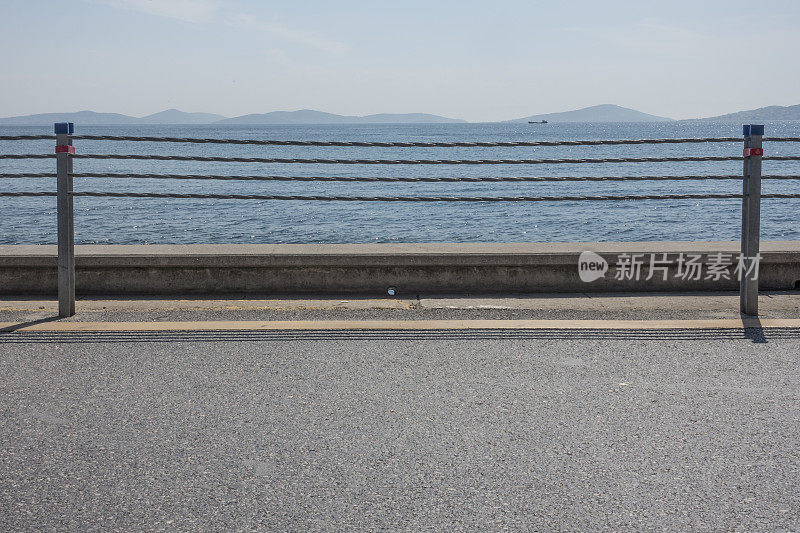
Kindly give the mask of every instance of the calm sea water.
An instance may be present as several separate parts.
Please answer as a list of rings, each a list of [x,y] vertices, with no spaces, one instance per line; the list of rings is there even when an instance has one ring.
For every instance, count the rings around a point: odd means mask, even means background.
[[[513,203],[397,203],[75,198],[76,242],[85,244],[208,243],[507,242],[630,241],[667,240],[736,240],[740,232],[740,200]],[[104,134],[268,139],[379,141],[489,141],[741,136],[739,124],[679,123],[648,124],[489,124],[277,126],[76,126],[78,134]],[[741,181],[690,182],[524,183],[330,183],[226,182],[159,180],[78,179],[74,188],[80,191],[110,191],[370,195],[552,195],[741,192]],[[525,166],[367,166],[76,160],[75,172],[97,172],[365,176],[513,176],[741,174],[741,162]],[[77,141],[78,153],[123,153],[324,158],[462,158],[466,159],[715,155],[741,154],[741,143],[684,145],[518,148],[370,148],[264,147],[224,145],[189,145],[135,142]],[[0,198],[0,244],[47,244],[56,242],[55,198]],[[800,240],[800,200],[765,200],[762,207],[762,239]],[[54,172],[55,160],[0,160],[0,172]],[[0,179],[0,191],[56,190],[54,179]],[[0,142],[0,153],[51,153],[53,141]],[[800,136],[799,122],[767,123],[767,136]],[[799,162],[764,162],[764,174],[800,174]],[[764,192],[800,192],[800,181],[764,181]],[[769,144],[764,155],[800,155],[800,144]],[[47,127],[0,127],[0,135],[50,133]]]

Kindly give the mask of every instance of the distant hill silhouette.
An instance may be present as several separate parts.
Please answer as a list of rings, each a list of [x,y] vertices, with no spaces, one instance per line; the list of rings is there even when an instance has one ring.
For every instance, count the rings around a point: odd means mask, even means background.
[[[48,126],[56,122],[72,122],[85,125],[173,124],[180,125],[217,124],[221,125],[310,124],[388,124],[463,123],[467,121],[429,114],[419,113],[391,114],[376,114],[361,116],[347,116],[306,109],[294,111],[277,111],[259,114],[251,114],[229,118],[217,114],[196,112],[188,113],[173,108],[142,117],[136,117],[115,113],[100,113],[88,110],[76,112],[36,114],[4,118],[0,118],[0,125],[25,125]],[[545,121],[552,122],[668,122],[674,119],[653,115],[611,104],[603,104],[571,111],[534,115],[506,121],[511,122]],[[791,106],[772,106],[711,117],[690,120],[730,122],[754,122],[780,120],[800,120],[800,104]]]
[[[147,124],[209,124],[228,118],[224,116],[210,113],[188,113],[180,111],[176,109],[171,109],[152,114],[138,119],[138,123]]]
[[[55,122],[73,122],[77,124],[92,125],[162,124],[218,124],[223,125],[246,124],[322,124],[421,123],[462,123],[466,121],[427,114],[419,113],[397,114],[378,114],[363,116],[346,116],[311,110],[288,111],[278,111],[261,114],[252,114],[231,118],[209,113],[185,113],[174,108],[142,117],[135,117],[114,113],[99,113],[92,111],[84,111],[68,113],[47,113],[4,118],[0,118],[0,125],[51,125]]]
[[[99,113],[87,110],[78,112],[68,113],[47,113],[4,118],[0,118],[0,124],[5,125],[51,125],[56,122],[73,122],[77,124],[91,125],[110,124],[133,124],[137,123],[138,119],[125,115],[114,113]]]
[[[304,109],[295,111],[277,111],[260,114],[250,114],[218,121],[218,124],[344,124],[395,123],[462,123],[466,121],[427,114],[418,113],[400,114],[379,114],[363,116],[346,116],[312,110]]]
[[[539,121],[545,120],[549,122],[667,122],[674,119],[652,115],[631,109],[611,104],[603,104],[576,110],[556,113],[533,115],[527,117],[505,121],[508,122],[516,122]]]
[[[222,124],[327,124],[346,123],[350,119],[354,119],[358,117],[350,117],[312,110],[300,110],[291,112],[283,111],[279,111],[257,114],[249,114],[221,120],[217,123]]]
[[[360,117],[362,122],[367,123],[466,123],[467,121],[463,120],[422,113],[392,114],[377,114],[367,115]]]
[[[92,111],[84,111],[68,113],[50,113],[29,115],[5,118],[0,118],[0,125],[51,125],[56,122],[72,122],[85,125],[116,125],[139,124],[210,124],[226,117],[220,115],[204,113],[187,113],[174,109],[170,109],[140,118],[116,113],[99,113]]]
[[[700,119],[704,121],[737,122],[746,123],[750,121],[796,120],[800,120],[800,104],[791,106],[771,106],[750,110],[743,111],[722,115]]]

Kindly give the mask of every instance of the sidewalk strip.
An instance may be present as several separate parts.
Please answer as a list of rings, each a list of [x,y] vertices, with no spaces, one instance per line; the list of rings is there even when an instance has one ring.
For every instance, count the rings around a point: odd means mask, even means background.
[[[219,331],[344,330],[496,330],[504,329],[515,330],[689,330],[716,329],[769,328],[800,328],[800,319],[765,319],[745,318],[738,319],[660,320],[437,320],[318,320],[278,321],[174,321],[152,322],[115,322],[37,321],[24,323],[0,322],[0,332],[87,332],[110,331],[118,332],[137,331]]]

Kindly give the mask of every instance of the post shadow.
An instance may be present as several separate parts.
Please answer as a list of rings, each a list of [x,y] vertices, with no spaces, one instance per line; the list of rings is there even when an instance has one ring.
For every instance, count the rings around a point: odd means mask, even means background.
[[[759,317],[750,315],[744,313],[740,313],[743,324],[743,333],[745,338],[752,340],[753,343],[768,343],[762,324]]]
[[[56,321],[60,320],[60,317],[56,315],[57,316],[53,316],[35,320],[26,322],[23,322],[0,328],[0,333],[7,333],[17,331],[21,329],[26,327],[44,323]]]

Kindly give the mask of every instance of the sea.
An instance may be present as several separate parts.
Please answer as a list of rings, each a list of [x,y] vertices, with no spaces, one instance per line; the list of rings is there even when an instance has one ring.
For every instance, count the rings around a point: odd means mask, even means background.
[[[75,239],[77,244],[192,244],[458,242],[581,242],[618,241],[738,240],[741,232],[741,200],[688,200],[444,203],[407,203],[111,198],[75,198]],[[199,126],[176,125],[76,126],[76,134],[330,141],[506,141],[721,137],[741,137],[740,123],[670,122],[666,123],[493,123],[471,124]],[[515,183],[427,183],[255,182],[143,179],[76,178],[75,191],[214,193],[301,195],[414,196],[517,196],[641,194],[741,193],[741,180],[709,181]],[[75,172],[317,176],[585,176],[742,174],[742,161],[710,162],[525,165],[379,165],[273,164],[79,159],[74,161]],[[356,159],[511,159],[741,155],[742,143],[509,148],[356,148],[153,143],[152,142],[75,141],[77,153]],[[56,240],[56,203],[54,197],[36,198],[0,197],[0,244],[54,244]],[[800,240],[800,199],[764,199],[762,205],[761,240]],[[0,191],[55,191],[55,178],[0,178]],[[0,160],[0,173],[54,172],[55,160]],[[0,153],[53,153],[53,140],[43,141],[0,141]],[[800,193],[800,180],[764,180],[763,193]],[[769,122],[764,136],[800,136],[800,122]],[[800,162],[763,162],[764,174],[800,174]],[[764,155],[800,155],[800,143],[765,143]],[[0,135],[52,134],[52,127],[2,126]]]

